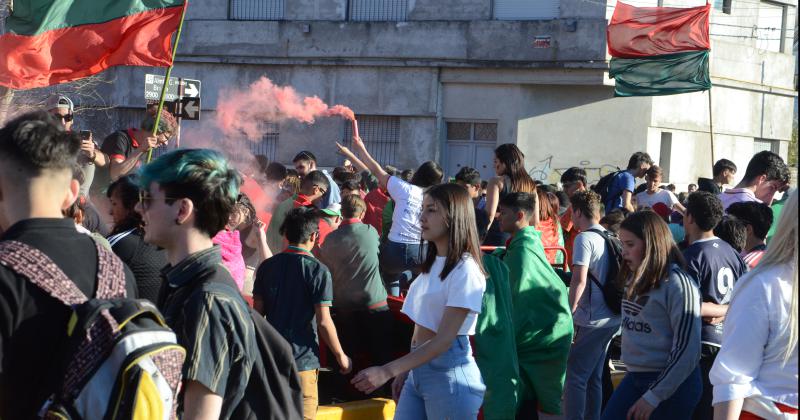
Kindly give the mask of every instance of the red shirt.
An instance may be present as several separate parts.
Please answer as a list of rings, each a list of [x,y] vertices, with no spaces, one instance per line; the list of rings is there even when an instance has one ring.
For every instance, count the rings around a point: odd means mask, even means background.
[[[384,209],[390,198],[381,188],[376,188],[369,192],[364,199],[367,205],[367,207],[363,221],[363,223],[372,225],[377,231],[379,235],[382,235],[382,217]]]
[[[569,266],[573,265],[571,259],[573,251],[574,241],[580,231],[574,224],[572,220],[572,209],[571,205],[561,217],[560,221],[562,229],[566,232],[564,243],[564,247],[566,251],[566,260]]]

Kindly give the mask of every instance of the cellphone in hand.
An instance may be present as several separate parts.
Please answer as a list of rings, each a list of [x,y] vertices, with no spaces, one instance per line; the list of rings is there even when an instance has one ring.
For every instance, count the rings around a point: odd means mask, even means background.
[[[90,130],[80,130],[79,133],[80,139],[83,140],[88,140],[90,139],[92,134]]]

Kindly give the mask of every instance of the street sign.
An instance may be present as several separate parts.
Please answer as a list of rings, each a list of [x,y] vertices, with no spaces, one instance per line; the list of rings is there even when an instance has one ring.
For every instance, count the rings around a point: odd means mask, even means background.
[[[183,97],[199,98],[201,89],[201,81],[192,79],[182,79],[171,77],[165,95],[165,101],[169,102],[178,100],[181,97],[180,86],[183,85]],[[160,75],[145,74],[145,90],[144,92],[145,100],[152,100],[159,101],[162,87],[164,83],[165,77]]]
[[[185,97],[180,99],[180,118],[187,120],[200,120],[201,100],[199,97],[193,98],[189,97]]]
[[[200,98],[200,81],[191,79],[182,79],[184,87],[182,96],[185,98]]]

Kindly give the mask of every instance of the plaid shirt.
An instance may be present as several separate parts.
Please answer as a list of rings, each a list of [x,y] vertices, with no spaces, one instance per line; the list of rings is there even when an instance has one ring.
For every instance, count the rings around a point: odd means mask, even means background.
[[[254,328],[246,303],[238,292],[231,276],[222,264],[219,246],[193,254],[175,266],[167,266],[162,272],[166,280],[159,306],[168,324],[176,333],[179,344],[185,347],[187,352],[183,370],[184,380],[195,380],[224,399],[220,418],[227,419],[242,399],[258,352]]]

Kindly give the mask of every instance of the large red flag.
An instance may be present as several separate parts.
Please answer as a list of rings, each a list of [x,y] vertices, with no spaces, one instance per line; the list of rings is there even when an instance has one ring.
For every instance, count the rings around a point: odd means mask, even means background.
[[[710,5],[691,8],[651,7],[635,7],[618,1],[607,31],[608,46],[611,56],[619,58],[638,58],[710,49],[709,26]]]
[[[74,80],[98,73],[112,66],[123,65],[152,66],[168,66],[172,64],[171,35],[177,30],[185,4],[183,0],[14,0],[14,12],[7,20],[7,33],[0,37],[0,85],[18,89],[36,88]]]

